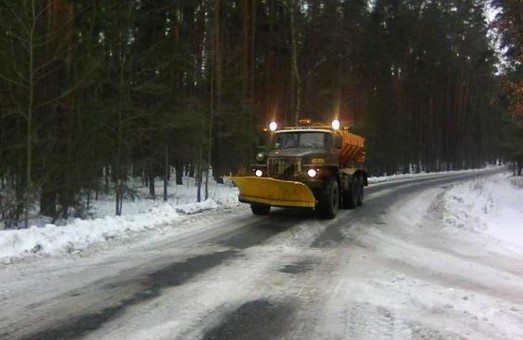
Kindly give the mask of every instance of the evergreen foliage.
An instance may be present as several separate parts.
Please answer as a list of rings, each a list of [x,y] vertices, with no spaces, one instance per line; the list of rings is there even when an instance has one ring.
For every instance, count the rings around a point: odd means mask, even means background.
[[[117,193],[116,215],[122,213],[124,198],[132,196],[126,181],[139,173],[150,186],[154,197],[154,179],[170,180],[171,168],[175,169],[177,183],[181,185],[181,172],[190,171],[203,183],[211,168],[216,179],[234,173],[251,160],[261,128],[272,118],[284,124],[294,123],[299,115],[326,122],[337,116],[367,138],[369,169],[372,174],[418,171],[434,171],[477,167],[497,157],[496,140],[510,146],[505,156],[517,161],[522,153],[517,138],[522,121],[512,113],[523,102],[515,84],[521,85],[521,60],[513,65],[514,72],[505,78],[496,73],[495,51],[490,43],[484,13],[485,1],[366,0],[180,0],[103,1],[99,0],[38,0],[18,1],[0,0],[0,218],[7,227],[23,227],[33,206],[39,206],[41,214],[55,218],[66,217],[74,206],[76,212],[91,194],[104,190]],[[511,59],[521,58],[521,26],[513,27],[511,18],[518,15],[518,0],[497,0],[492,3],[505,11],[498,21]],[[501,116],[503,112],[508,126],[500,136]],[[499,98],[506,83],[512,89]]]
[[[499,11],[496,22],[496,27],[501,36],[502,47],[504,48],[506,60],[506,69],[503,78],[503,89],[504,91],[502,99],[504,106],[507,110],[503,114],[503,135],[501,147],[507,160],[514,162],[514,173],[521,176],[523,169],[523,13],[523,2],[516,0],[494,0],[493,4]]]

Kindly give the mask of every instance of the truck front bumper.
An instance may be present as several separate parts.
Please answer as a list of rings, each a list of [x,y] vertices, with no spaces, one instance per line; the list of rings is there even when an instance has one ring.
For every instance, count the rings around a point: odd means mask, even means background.
[[[274,179],[270,177],[264,177],[247,176],[243,177],[232,177],[232,180],[239,189],[239,202],[264,204],[272,206],[285,207],[295,207],[314,208],[316,204],[316,199],[310,188],[306,185],[300,182]]]

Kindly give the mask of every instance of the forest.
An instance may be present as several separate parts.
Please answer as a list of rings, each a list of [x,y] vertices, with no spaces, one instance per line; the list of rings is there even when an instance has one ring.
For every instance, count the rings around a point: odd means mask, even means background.
[[[7,228],[26,227],[31,210],[52,218],[65,217],[102,190],[116,194],[116,215],[121,213],[122,201],[131,195],[128,180],[139,175],[150,187],[154,197],[154,180],[181,182],[186,173],[198,179],[197,200],[204,199],[210,175],[219,181],[224,176],[236,173],[251,161],[262,129],[271,120],[293,125],[300,116],[323,122],[338,116],[351,131],[365,136],[370,175],[477,168],[498,160],[519,163],[519,175],[523,161],[523,8],[520,0],[133,0],[110,1],[94,0],[0,0],[0,219]],[[492,21],[486,19],[489,10],[498,13]]]

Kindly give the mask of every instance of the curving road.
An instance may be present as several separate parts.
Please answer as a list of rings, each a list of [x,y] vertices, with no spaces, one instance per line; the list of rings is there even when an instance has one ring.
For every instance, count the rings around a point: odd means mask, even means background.
[[[441,227],[444,209],[439,203],[441,196],[453,183],[491,174],[492,170],[479,173],[440,176],[372,185],[366,189],[365,205],[355,210],[342,210],[336,219],[327,221],[315,219],[312,213],[301,210],[272,209],[270,217],[253,216],[245,205],[237,211],[220,211],[198,217],[189,222],[184,233],[175,237],[167,235],[120,246],[117,251],[107,250],[83,257],[40,260],[36,263],[21,263],[0,268],[0,338],[5,339],[383,339],[505,339],[504,325],[494,324],[488,317],[476,315],[472,312],[490,304],[513,310],[511,315],[523,322],[523,267],[504,255],[490,253],[469,240],[456,238]],[[454,298],[461,304],[448,304]]]

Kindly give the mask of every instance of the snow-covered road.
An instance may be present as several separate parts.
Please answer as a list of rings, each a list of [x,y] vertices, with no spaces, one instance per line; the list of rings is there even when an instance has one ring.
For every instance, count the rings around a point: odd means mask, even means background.
[[[116,247],[63,258],[51,257],[0,266],[0,338],[13,339],[374,339],[523,339],[523,207],[523,190],[515,190],[505,174],[483,175],[468,173],[378,184],[370,186],[363,208],[341,212],[336,219],[329,221],[318,220],[304,211],[276,209],[267,217],[254,217],[245,205],[233,210],[215,210],[183,220],[174,233],[142,233],[147,239],[127,239]]]

